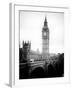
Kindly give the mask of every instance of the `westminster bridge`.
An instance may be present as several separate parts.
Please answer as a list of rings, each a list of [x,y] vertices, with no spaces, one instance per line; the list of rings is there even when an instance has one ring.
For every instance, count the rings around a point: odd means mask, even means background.
[[[60,57],[53,57],[51,58],[47,59],[49,60],[45,60],[41,59],[43,60],[38,60],[30,61],[26,63],[20,63],[20,75],[22,72],[21,78],[35,78],[46,77],[52,77],[61,76],[64,71],[63,69],[62,71],[63,65],[61,64],[60,63],[58,58]],[[24,77],[24,76],[25,76],[26,77]]]

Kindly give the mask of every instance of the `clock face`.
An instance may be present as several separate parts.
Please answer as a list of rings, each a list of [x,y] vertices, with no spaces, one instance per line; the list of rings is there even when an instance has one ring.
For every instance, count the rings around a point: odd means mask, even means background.
[[[44,36],[46,36],[46,32],[44,32]]]

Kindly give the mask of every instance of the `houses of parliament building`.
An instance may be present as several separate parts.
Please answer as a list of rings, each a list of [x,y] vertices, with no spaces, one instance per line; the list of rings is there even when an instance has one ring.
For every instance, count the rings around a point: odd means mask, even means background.
[[[34,78],[38,77],[36,78],[45,77],[52,77],[63,76],[64,74],[64,54],[62,53],[63,54],[59,54],[55,55],[57,54],[51,55],[49,52],[49,39],[50,41],[49,34],[50,34],[47,21],[47,19],[45,16],[44,24],[42,30],[42,53],[36,52],[32,50],[31,49],[31,42],[27,41],[28,42],[24,41],[23,40],[22,48],[19,47],[19,77],[20,79],[29,78]],[[40,72],[42,69],[43,71],[40,73]],[[50,67],[50,71],[49,69]]]
[[[49,55],[49,29],[47,23],[47,18],[45,17],[44,25],[42,29],[42,53],[41,54],[31,50],[31,42],[27,41],[29,42],[24,42],[23,40],[23,45],[21,46],[23,46],[22,50],[24,51],[22,52],[27,54],[27,59],[30,58],[30,60],[37,59],[41,59],[39,58],[44,59],[48,59]]]

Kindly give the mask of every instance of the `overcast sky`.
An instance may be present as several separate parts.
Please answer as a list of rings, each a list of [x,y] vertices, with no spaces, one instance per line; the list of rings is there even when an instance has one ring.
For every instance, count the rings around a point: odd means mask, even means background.
[[[24,40],[25,41],[29,41],[27,40],[31,41],[31,49],[35,51],[36,51],[38,48],[41,53],[42,49],[42,30],[44,23],[45,17],[46,15],[47,19],[49,30],[50,34],[49,32],[50,37],[49,44],[49,52],[52,53],[60,53],[64,52],[64,15],[63,13],[59,13],[45,12],[32,12],[20,11],[20,45],[22,45],[22,41]]]

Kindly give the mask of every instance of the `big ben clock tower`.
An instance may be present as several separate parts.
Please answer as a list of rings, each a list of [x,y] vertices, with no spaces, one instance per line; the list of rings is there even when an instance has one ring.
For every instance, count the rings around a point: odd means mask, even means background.
[[[42,29],[42,51],[43,55],[47,58],[47,57],[49,53],[49,29],[47,23],[47,18],[45,17],[44,25]]]

